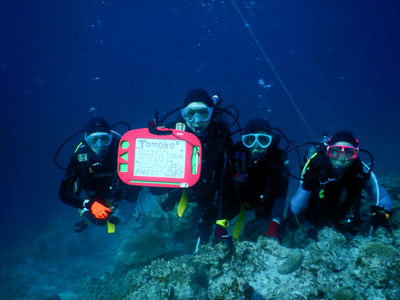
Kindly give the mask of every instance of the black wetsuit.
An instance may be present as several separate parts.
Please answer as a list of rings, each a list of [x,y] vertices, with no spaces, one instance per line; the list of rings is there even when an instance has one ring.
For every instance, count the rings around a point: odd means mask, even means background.
[[[196,202],[198,206],[198,211],[200,220],[199,229],[202,242],[206,241],[211,232],[211,226],[215,223],[216,219],[224,219],[226,210],[227,204],[232,199],[233,177],[234,173],[233,158],[233,142],[230,136],[230,132],[226,122],[213,120],[208,126],[204,135],[196,135],[199,139],[202,145],[202,163],[200,179],[194,186],[188,189],[188,194],[189,202]],[[178,202],[182,194],[182,189],[150,188],[152,194],[161,194],[168,192],[170,199],[170,203],[174,203]],[[172,128],[176,128],[177,123],[185,123],[181,121],[173,124],[169,124],[165,127]],[[194,134],[192,130],[186,125],[185,130]]]
[[[312,191],[304,216],[312,222],[325,223],[332,220],[334,222],[343,220],[350,211],[350,209],[355,217],[359,217],[363,185],[369,178],[369,174],[364,172],[361,160],[358,158],[350,165],[341,176],[337,173],[331,163],[329,157],[323,152],[321,152],[311,159],[303,176],[302,188],[306,191]]]
[[[245,173],[248,177],[244,182],[237,181],[235,184],[236,203],[241,204],[246,203],[256,210],[256,214],[270,216],[271,219],[277,219],[279,224],[282,218],[285,206],[289,179],[288,167],[284,164],[285,160],[284,152],[275,145],[271,145],[265,154],[258,158],[252,157],[250,151],[244,147],[242,143],[235,144],[235,164],[239,172]],[[243,170],[242,163],[243,155],[245,158],[245,170]]]
[[[231,178],[234,173],[233,158],[233,142],[226,124],[221,122],[212,122],[208,128],[208,133],[204,136],[199,136],[202,146],[202,166],[201,175],[198,183],[193,188],[189,190],[190,201],[197,202],[200,208],[206,209],[213,203],[220,211],[218,218],[223,217],[224,213],[224,208],[231,195],[232,184],[233,182]],[[221,195],[217,195],[219,191],[223,191]]]
[[[117,158],[119,138],[114,135],[112,142],[104,158],[99,160],[96,155],[86,143],[82,142],[72,157],[67,168],[65,175],[61,183],[59,194],[61,201],[74,207],[82,209],[84,199],[90,199],[95,196],[101,196],[107,199],[111,205],[117,206],[122,198],[131,201],[135,201],[141,188],[129,186],[121,182],[117,173]]]

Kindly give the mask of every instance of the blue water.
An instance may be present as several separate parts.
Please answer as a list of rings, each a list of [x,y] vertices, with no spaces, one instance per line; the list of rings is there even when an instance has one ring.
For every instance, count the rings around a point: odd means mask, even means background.
[[[16,241],[25,240],[37,233],[54,217],[68,209],[58,198],[58,189],[63,173],[53,165],[54,153],[65,138],[83,127],[89,116],[88,109],[93,106],[110,122],[127,121],[135,128],[145,127],[153,117],[155,109],[166,112],[180,105],[187,91],[201,86],[211,92],[220,91],[226,105],[234,103],[240,110],[243,125],[247,119],[261,116],[269,119],[272,125],[282,128],[296,144],[311,139],[309,132],[263,57],[230,1],[123,1],[99,0],[41,1],[23,0],[2,2],[0,13],[0,143],[1,167],[0,178],[1,196],[0,221],[2,250],[13,246]],[[400,93],[400,33],[399,4],[397,0],[377,1],[298,0],[236,1],[257,38],[316,135],[346,128],[352,130],[361,142],[361,147],[369,149],[376,159],[376,174],[381,175],[400,170],[398,121]],[[76,144],[72,143],[63,149],[60,161],[66,164]]]

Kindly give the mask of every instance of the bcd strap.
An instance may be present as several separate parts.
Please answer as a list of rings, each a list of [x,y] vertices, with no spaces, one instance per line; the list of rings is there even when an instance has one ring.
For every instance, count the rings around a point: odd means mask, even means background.
[[[74,152],[75,153],[76,153],[82,144],[82,142],[80,142],[76,148]]]
[[[301,178],[303,178],[303,176],[310,162],[318,153],[317,151],[316,153],[315,153],[309,158],[304,167],[301,173]]]
[[[177,213],[179,217],[182,217],[184,212],[186,209],[188,202],[188,192],[185,188],[183,192],[177,208]]]

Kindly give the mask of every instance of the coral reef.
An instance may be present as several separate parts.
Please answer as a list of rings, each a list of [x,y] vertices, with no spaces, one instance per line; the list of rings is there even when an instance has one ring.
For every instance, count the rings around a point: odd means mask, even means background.
[[[67,213],[54,220],[43,233],[25,247],[17,250],[2,265],[0,276],[2,283],[0,290],[0,299],[30,299],[34,300],[57,299],[67,300],[98,299],[128,300],[139,299],[249,299],[258,300],[276,299],[283,300],[318,299],[357,300],[376,299],[389,300],[400,299],[400,228],[396,214],[390,219],[392,231],[380,227],[369,238],[368,207],[371,199],[365,198],[363,204],[365,208],[362,217],[367,223],[351,238],[331,227],[326,227],[316,232],[312,240],[299,229],[287,231],[282,244],[260,235],[256,240],[254,236],[238,241],[232,249],[223,244],[199,246],[199,251],[195,253],[196,234],[192,219],[196,214],[196,206],[190,204],[182,219],[178,217],[175,209],[166,213],[157,207],[148,214],[135,219],[128,213],[120,216],[122,221],[114,235],[108,235],[103,227],[89,226],[87,231],[77,235],[71,230],[77,216]],[[395,210],[399,208],[400,202],[396,195],[399,190],[398,177],[391,175],[381,180],[393,197]]]
[[[398,271],[400,267],[399,250],[387,244],[388,241],[382,231],[372,241],[359,236],[349,242],[339,233],[330,228],[325,228],[319,232],[318,241],[307,246],[304,250],[292,249],[280,245],[274,240],[260,237],[257,242],[239,242],[231,253],[225,245],[219,244],[214,247],[208,245],[201,247],[199,254],[187,255],[171,260],[158,259],[130,278],[131,290],[124,300],[139,299],[251,299],[252,293],[261,299],[385,299],[384,293],[398,294]],[[247,295],[250,287],[251,295]]]

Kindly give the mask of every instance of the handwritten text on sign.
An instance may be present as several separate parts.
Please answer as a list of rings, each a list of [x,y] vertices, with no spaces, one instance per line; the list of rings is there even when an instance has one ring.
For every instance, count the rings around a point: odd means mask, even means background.
[[[184,178],[184,172],[186,155],[186,141],[180,140],[171,140],[153,139],[137,138],[135,144],[135,153],[134,176],[162,177],[167,178]]]

